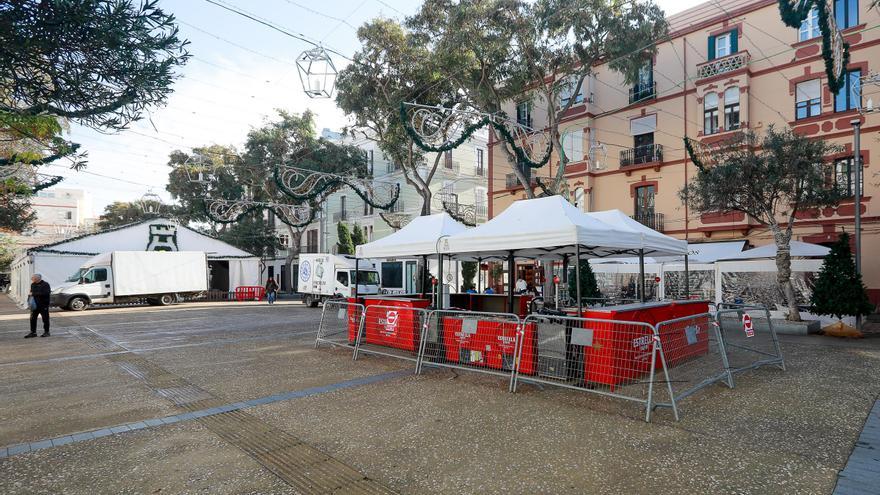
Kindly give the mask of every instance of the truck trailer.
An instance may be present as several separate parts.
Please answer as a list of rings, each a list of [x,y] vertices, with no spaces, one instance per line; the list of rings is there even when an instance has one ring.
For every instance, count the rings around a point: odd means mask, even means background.
[[[88,260],[64,283],[54,288],[51,297],[52,305],[68,310],[81,311],[94,304],[109,304],[129,302],[146,302],[152,305],[170,305],[181,297],[196,295],[208,290],[208,268],[207,257],[204,252],[186,251],[115,251],[98,255]]]

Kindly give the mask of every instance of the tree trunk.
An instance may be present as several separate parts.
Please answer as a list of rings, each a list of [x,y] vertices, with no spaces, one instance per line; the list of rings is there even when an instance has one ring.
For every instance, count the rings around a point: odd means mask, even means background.
[[[423,202],[421,213],[422,216],[427,216],[431,214],[431,207],[432,193],[429,188],[425,188],[418,191],[422,198]]]
[[[776,263],[777,271],[777,281],[785,296],[788,308],[787,320],[792,321],[801,321],[794,289],[791,279],[791,265],[790,246],[791,232],[782,230],[779,225],[774,223],[771,226],[774,236],[774,240],[777,248]]]

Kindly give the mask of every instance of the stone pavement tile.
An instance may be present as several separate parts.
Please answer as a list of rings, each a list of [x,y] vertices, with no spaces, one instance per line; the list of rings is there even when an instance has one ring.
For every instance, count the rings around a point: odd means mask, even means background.
[[[8,447],[8,456],[16,455],[22,453],[29,452],[31,449],[29,444],[19,444],[13,445]]]
[[[120,426],[115,426],[110,428],[110,431],[115,434],[122,433],[128,431],[129,431],[129,427],[125,425],[118,425]]]
[[[162,420],[159,418],[156,418],[152,419],[143,420],[146,425],[151,427],[160,426],[163,424]]]
[[[99,438],[109,436],[113,434],[113,432],[108,428],[102,428],[104,429],[97,430],[92,432],[93,438]]]
[[[130,430],[137,430],[142,429],[147,427],[147,424],[143,421],[139,421],[141,422],[136,422],[127,424],[126,426],[128,426]]]
[[[173,424],[178,422],[181,420],[179,415],[173,415],[175,416],[170,416],[161,418],[162,423],[167,425],[168,424]]]
[[[63,445],[74,442],[74,440],[72,436],[71,437],[70,435],[62,437],[50,439],[53,447],[57,447]]]
[[[52,443],[51,440],[41,440],[43,441],[31,442],[30,444],[31,450],[37,450],[52,447]]]
[[[88,440],[94,438],[93,432],[82,432],[84,433],[80,433],[72,435],[73,440],[76,441],[81,441]]]
[[[0,447],[0,458],[3,458],[7,456],[8,454],[8,449],[5,447]]]

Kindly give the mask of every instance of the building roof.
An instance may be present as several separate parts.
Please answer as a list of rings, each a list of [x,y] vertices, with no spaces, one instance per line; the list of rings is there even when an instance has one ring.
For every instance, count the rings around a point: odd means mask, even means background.
[[[674,36],[697,29],[702,25],[716,22],[722,18],[732,17],[744,9],[761,6],[775,4],[775,1],[761,0],[711,0],[667,17],[667,22],[669,26],[669,33]]]
[[[32,248],[27,253],[44,252],[81,255],[95,255],[109,251],[146,250],[152,240],[150,225],[173,226],[174,242],[179,250],[202,251],[206,252],[210,258],[245,258],[254,257],[253,254],[237,248],[223,241],[180,224],[173,220],[165,218],[151,218],[137,222],[71,238],[61,241]]]

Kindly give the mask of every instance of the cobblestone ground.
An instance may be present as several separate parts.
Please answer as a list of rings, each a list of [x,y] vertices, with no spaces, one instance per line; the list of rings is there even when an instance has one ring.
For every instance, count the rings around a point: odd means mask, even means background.
[[[739,375],[735,390],[713,385],[681,404],[681,421],[675,423],[668,410],[658,410],[651,425],[643,422],[643,412],[633,404],[565,390],[524,385],[517,394],[508,394],[504,380],[436,369],[414,377],[410,362],[369,355],[352,362],[350,352],[312,345],[321,311],[285,301],[272,307],[261,304],[191,304],[160,308],[117,308],[74,313],[53,313],[53,337],[24,340],[27,316],[0,300],[0,488],[0,493],[449,493],[831,493],[880,389],[875,373],[880,366],[880,338],[843,342],[820,337],[787,337],[781,342],[789,370],[763,369]]]

